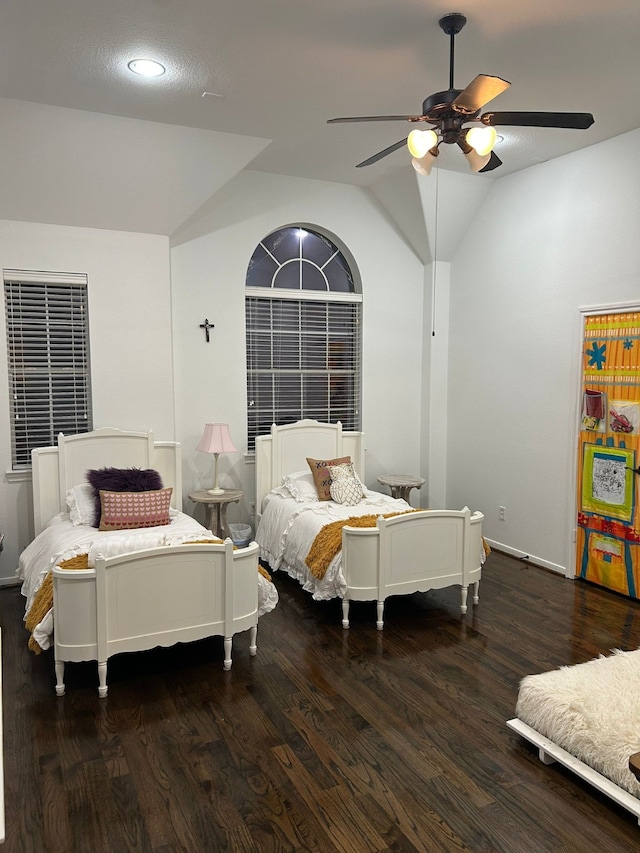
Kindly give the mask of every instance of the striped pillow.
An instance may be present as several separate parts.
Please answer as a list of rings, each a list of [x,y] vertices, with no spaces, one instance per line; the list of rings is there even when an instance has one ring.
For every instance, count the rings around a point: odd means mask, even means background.
[[[102,531],[141,528],[165,525],[170,523],[169,510],[172,493],[172,487],[143,492],[115,492],[100,490],[101,514],[99,529]]]

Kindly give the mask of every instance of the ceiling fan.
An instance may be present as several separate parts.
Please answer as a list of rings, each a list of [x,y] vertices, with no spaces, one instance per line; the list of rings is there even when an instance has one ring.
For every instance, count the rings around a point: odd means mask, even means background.
[[[439,24],[444,33],[450,36],[450,62],[449,89],[429,95],[423,102],[421,115],[352,116],[329,119],[327,123],[386,121],[407,121],[412,123],[433,125],[432,129],[424,130],[415,129],[406,137],[358,164],[358,168],[373,164],[407,144],[412,157],[412,164],[419,173],[428,175],[438,155],[440,144],[455,144],[461,149],[474,172],[488,172],[503,164],[493,150],[496,139],[495,127],[500,125],[553,128],[586,129],[595,122],[592,113],[558,112],[486,112],[480,115],[481,108],[508,88],[511,83],[499,77],[478,74],[464,90],[454,89],[454,38],[466,24],[466,17],[459,13],[450,13],[441,18]],[[467,122],[479,122],[480,126],[466,127]]]

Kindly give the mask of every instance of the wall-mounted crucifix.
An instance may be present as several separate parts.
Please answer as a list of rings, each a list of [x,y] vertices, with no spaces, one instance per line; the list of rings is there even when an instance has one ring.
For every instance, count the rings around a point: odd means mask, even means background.
[[[206,337],[206,342],[209,342],[210,340],[209,330],[214,328],[214,324],[210,324],[208,320],[208,319],[205,318],[204,324],[200,324],[200,328],[204,328]]]

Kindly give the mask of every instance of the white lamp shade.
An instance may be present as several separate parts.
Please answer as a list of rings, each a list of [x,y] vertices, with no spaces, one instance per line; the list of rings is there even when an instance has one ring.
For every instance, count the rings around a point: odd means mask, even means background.
[[[478,172],[488,164],[491,158],[491,152],[481,155],[473,148],[470,148],[469,151],[465,152],[465,156],[469,163],[472,172]]]
[[[436,160],[436,156],[429,151],[422,158],[412,158],[412,164],[414,169],[421,175],[428,176]]]
[[[216,454],[230,452],[237,452],[230,435],[229,429],[229,425],[224,423],[206,423],[203,434],[196,448],[199,451]]]
[[[417,159],[421,158],[436,145],[438,141],[437,134],[432,130],[421,130],[415,129],[409,133],[407,140],[407,146],[412,156]]]
[[[494,147],[497,137],[497,133],[495,128],[491,126],[485,126],[483,127],[475,127],[468,130],[466,134],[466,141],[479,155],[483,156],[490,153]]]

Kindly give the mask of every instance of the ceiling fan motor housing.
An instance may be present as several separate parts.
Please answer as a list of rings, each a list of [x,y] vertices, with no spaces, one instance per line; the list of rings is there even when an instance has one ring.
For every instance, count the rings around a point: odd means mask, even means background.
[[[422,109],[422,113],[426,120],[435,122],[439,122],[443,116],[452,111],[451,104],[460,93],[461,90],[451,89],[441,92],[435,93],[427,97],[423,102]]]
[[[459,140],[464,122],[474,119],[479,111],[470,114],[457,111],[452,105],[462,90],[451,89],[430,95],[423,103],[423,121],[429,122],[438,125],[443,143],[452,144]]]

